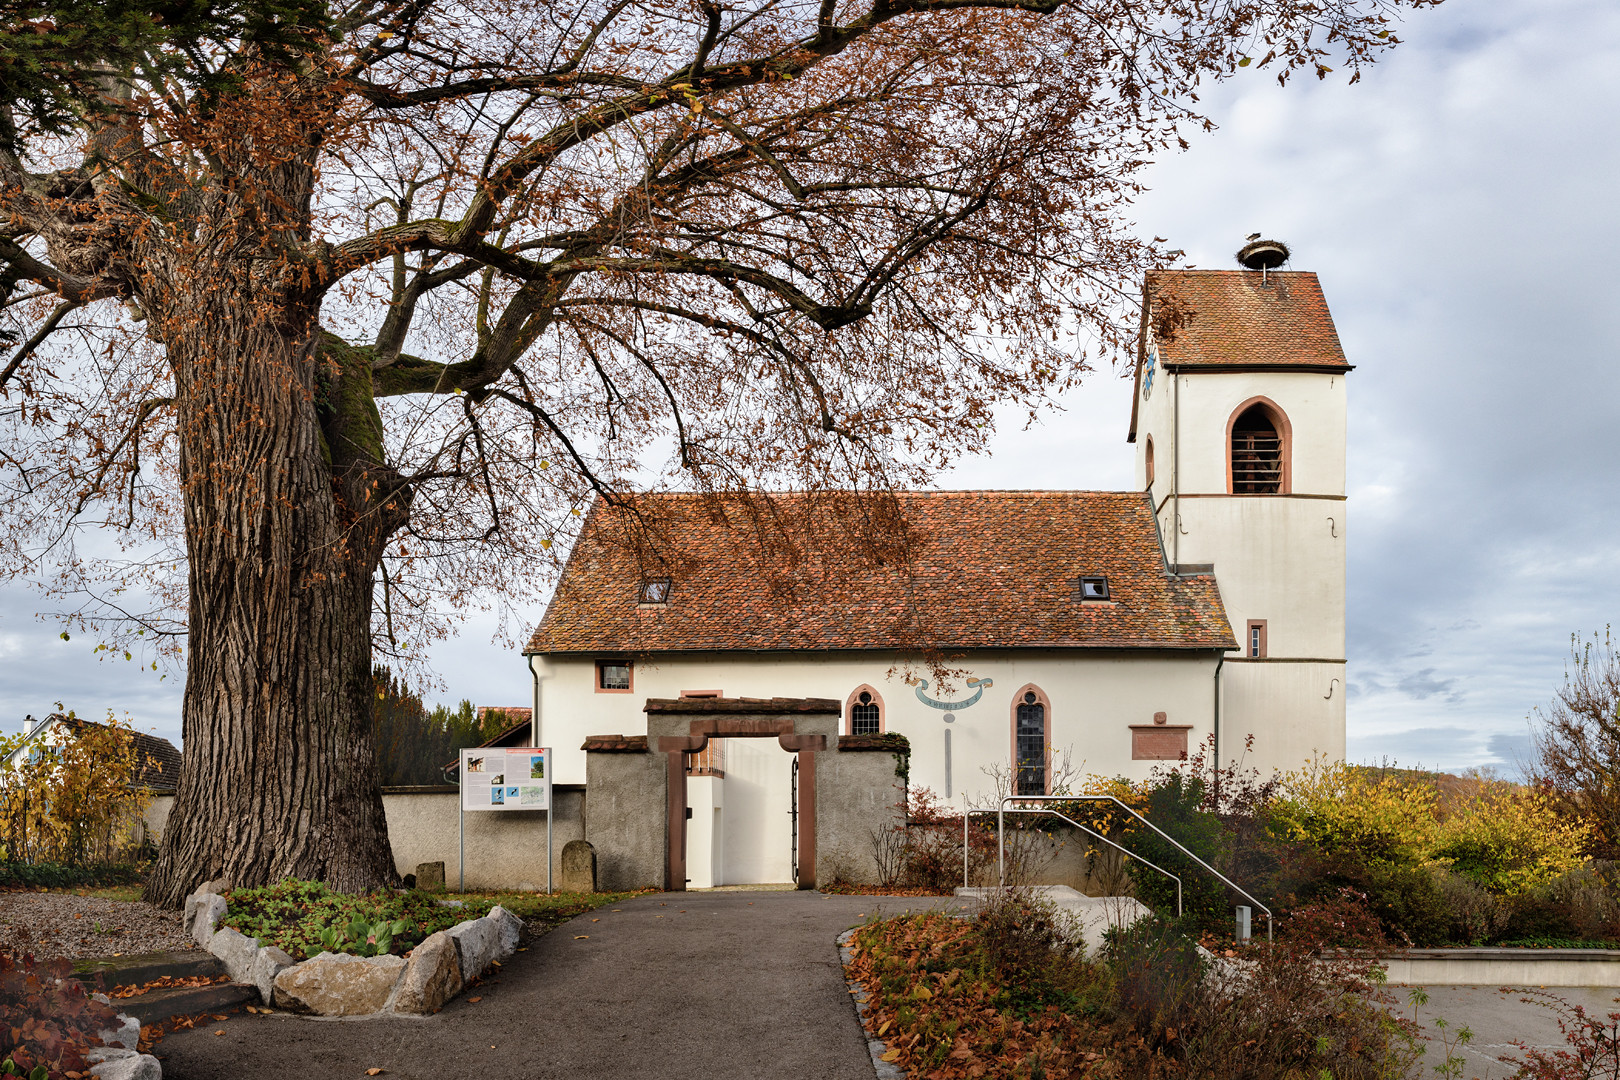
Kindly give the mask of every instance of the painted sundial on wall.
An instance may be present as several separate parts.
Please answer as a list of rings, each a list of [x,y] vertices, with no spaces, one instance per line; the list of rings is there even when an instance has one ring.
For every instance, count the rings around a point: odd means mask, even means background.
[[[920,677],[909,681],[914,683],[916,697],[925,705],[938,710],[945,711],[947,715],[943,717],[944,722],[953,723],[955,719],[954,713],[967,708],[979,701],[985,689],[993,686],[993,679],[969,678],[965,680],[967,686],[977,688],[971,696],[959,701],[945,701],[929,697],[924,693],[929,687],[929,681]]]
[[[1158,351],[1156,342],[1151,341],[1147,344],[1143,373],[1143,398],[1147,399],[1151,395],[1158,359]]]
[[[967,686],[975,689],[971,695],[959,701],[947,701],[928,696],[925,692],[929,687],[929,682],[925,679],[917,677],[905,680],[914,686],[914,691],[918,700],[927,706],[945,713],[943,719],[946,724],[954,723],[956,718],[954,714],[970,707],[979,701],[983,695],[984,690],[993,686],[993,679],[972,677],[965,680]],[[952,760],[952,732],[947,727],[943,732],[944,793],[947,798],[953,797]]]

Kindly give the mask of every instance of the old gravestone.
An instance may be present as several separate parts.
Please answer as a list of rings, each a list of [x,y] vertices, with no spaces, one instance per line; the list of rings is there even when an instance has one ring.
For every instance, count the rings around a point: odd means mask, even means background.
[[[418,864],[415,875],[415,882],[416,888],[429,891],[442,891],[445,886],[445,863],[440,861]]]
[[[596,857],[593,845],[586,840],[571,840],[564,846],[561,856],[559,890],[565,892],[589,893],[596,891]]]

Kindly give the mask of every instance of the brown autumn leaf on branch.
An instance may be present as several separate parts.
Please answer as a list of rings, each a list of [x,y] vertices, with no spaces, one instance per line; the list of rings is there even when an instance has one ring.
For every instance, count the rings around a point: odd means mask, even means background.
[[[185,771],[148,896],[169,905],[215,874],[247,887],[294,874],[353,891],[392,873],[369,729],[373,652],[408,663],[472,605],[512,607],[541,595],[592,499],[626,504],[632,542],[649,564],[678,562],[679,550],[629,493],[669,487],[714,493],[738,518],[739,539],[789,566],[825,542],[904,559],[904,530],[882,492],[924,482],[951,459],[983,447],[998,403],[1037,409],[1100,358],[1129,351],[1138,275],[1162,259],[1125,221],[1142,166],[1199,123],[1198,91],[1263,51],[1269,72],[1358,71],[1393,43],[1392,20],[1430,0],[862,0],[702,2],[695,0],[366,0],[340,7],[302,1],[179,40],[145,32],[51,60],[65,107],[0,114],[0,294],[10,352],[0,354],[0,567],[49,585],[66,620],[150,661],[183,655]],[[779,514],[763,491],[806,491],[799,513]]]

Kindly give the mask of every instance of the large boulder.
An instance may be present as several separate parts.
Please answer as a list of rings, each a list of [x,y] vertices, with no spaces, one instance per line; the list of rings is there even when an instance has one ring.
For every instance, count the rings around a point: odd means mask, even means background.
[[[355,1016],[376,1013],[384,1009],[406,964],[405,958],[392,955],[364,958],[352,955],[324,953],[282,971],[274,977],[274,1003],[285,1008],[328,1016]]]
[[[393,1004],[394,1012],[424,1014],[434,1012],[461,990],[464,983],[459,963],[455,941],[444,930],[429,936],[412,951],[399,983]]]
[[[295,965],[297,961],[289,954],[278,947],[268,946],[257,950],[250,980],[258,989],[263,1003],[268,1005],[273,1003],[274,991],[274,980],[282,971]]]
[[[207,942],[207,950],[222,962],[232,982],[245,984],[253,981],[254,969],[259,950],[258,939],[248,937],[229,927],[218,930]]]
[[[492,907],[486,918],[495,924],[498,936],[498,950],[494,959],[504,961],[514,954],[518,946],[524,927],[522,920],[499,905]]]
[[[596,891],[596,854],[593,846],[589,841],[577,839],[566,843],[561,853],[558,889],[563,892],[592,893]]]
[[[187,896],[184,905],[184,930],[198,945],[207,948],[225,914],[227,905],[224,898],[214,893],[198,892]]]
[[[465,920],[444,932],[452,941],[456,950],[459,969],[464,980],[470,980],[479,976],[496,960],[501,959],[501,930],[494,921],[486,918]]]

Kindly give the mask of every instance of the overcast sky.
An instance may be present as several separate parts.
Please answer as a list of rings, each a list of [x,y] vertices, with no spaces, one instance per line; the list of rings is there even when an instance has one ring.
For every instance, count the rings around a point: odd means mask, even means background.
[[[1350,362],[1348,715],[1350,758],[1453,768],[1487,764],[1511,767],[1523,751],[1529,710],[1547,701],[1562,679],[1571,633],[1599,630],[1620,610],[1616,415],[1620,402],[1615,253],[1620,247],[1620,6],[1609,0],[1456,0],[1412,18],[1400,32],[1408,42],[1351,88],[1337,75],[1280,89],[1265,73],[1246,74],[1206,99],[1221,130],[1195,139],[1192,151],[1155,165],[1135,218],[1144,232],[1170,238],[1199,267],[1225,268],[1245,235],[1259,230],[1293,245],[1293,268],[1319,272]],[[17,585],[0,588],[0,727],[14,731],[24,713],[44,714],[58,699],[92,717],[112,708],[179,742],[179,678],[94,659],[88,639],[59,640],[56,626],[33,621],[38,596]],[[991,456],[962,464],[941,486],[1120,489],[1130,486],[1129,385],[1102,371],[1057,414],[1028,432],[1013,422],[997,436]],[[531,691],[522,658],[490,643],[490,628],[478,623],[433,653],[447,701],[525,704]]]

